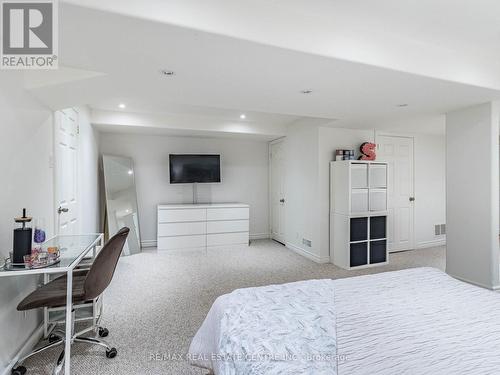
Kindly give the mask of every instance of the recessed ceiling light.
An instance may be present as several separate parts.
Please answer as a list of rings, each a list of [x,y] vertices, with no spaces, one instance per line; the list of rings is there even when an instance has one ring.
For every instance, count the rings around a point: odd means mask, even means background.
[[[310,94],[314,91],[310,89],[306,89],[299,91],[303,94]]]
[[[240,119],[243,119],[241,120],[246,119],[246,115],[245,114],[241,114],[240,117]]]
[[[406,103],[402,103],[404,104],[398,104],[397,107],[406,107],[409,105]]]
[[[121,103],[117,106],[121,109],[127,108],[126,107],[126,105],[122,103]]]
[[[166,70],[161,70],[160,73],[165,76],[171,76],[175,75],[175,72],[174,71]]]

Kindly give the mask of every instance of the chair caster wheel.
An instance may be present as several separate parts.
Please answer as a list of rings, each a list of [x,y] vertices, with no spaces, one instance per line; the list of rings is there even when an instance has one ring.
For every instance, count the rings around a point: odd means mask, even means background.
[[[107,337],[109,334],[109,330],[105,328],[99,327],[98,331],[98,335],[101,337]]]
[[[108,358],[112,358],[116,357],[117,353],[117,349],[115,348],[111,348],[111,349],[106,351],[106,357]]]
[[[26,367],[22,366],[18,366],[20,367],[13,368],[11,371],[11,375],[22,375],[26,374],[27,370]]]
[[[54,334],[50,334],[48,339],[49,343],[53,343],[60,340],[62,339],[58,336]]]

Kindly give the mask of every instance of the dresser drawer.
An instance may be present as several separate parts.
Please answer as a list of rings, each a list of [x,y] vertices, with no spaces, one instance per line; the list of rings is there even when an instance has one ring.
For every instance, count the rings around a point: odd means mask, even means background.
[[[163,210],[159,209],[158,212],[158,223],[184,222],[205,221],[206,219],[206,209],[171,209]]]
[[[160,223],[158,226],[158,236],[176,236],[191,235],[206,234],[206,222],[180,222],[176,223]]]
[[[158,237],[158,250],[171,250],[193,248],[198,248],[206,246],[206,235],[194,235],[192,236],[165,237]]]
[[[207,246],[217,246],[226,245],[243,244],[248,245],[249,241],[249,232],[243,233],[235,233],[213,234],[207,234]]]
[[[249,207],[243,207],[241,208],[207,208],[207,220],[211,221],[224,220],[249,220]]]
[[[243,232],[249,232],[249,220],[230,220],[228,221],[211,221],[207,222],[207,233],[222,233]]]

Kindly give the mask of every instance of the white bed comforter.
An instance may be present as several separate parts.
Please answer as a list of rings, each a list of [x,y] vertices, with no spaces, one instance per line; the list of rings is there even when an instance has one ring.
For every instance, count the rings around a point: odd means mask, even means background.
[[[217,299],[190,347],[191,364],[211,369],[217,375],[244,374],[260,374],[405,375],[475,375],[500,374],[500,294],[455,280],[439,270],[428,268],[413,269],[337,280],[316,280],[257,288],[241,289]]]

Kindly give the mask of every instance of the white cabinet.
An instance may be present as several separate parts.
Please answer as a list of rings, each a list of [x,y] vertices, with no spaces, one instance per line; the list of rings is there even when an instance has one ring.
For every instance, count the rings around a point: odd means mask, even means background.
[[[388,256],[386,236],[387,226],[387,164],[379,162],[357,161],[338,161],[331,163],[331,185],[330,200],[331,204],[330,237],[331,261],[338,266],[347,269],[353,269],[388,264]]]
[[[370,166],[369,177],[369,184],[370,188],[386,188],[387,186],[387,165],[385,164],[371,164]]]
[[[369,190],[367,189],[352,189],[351,194],[351,207],[350,211],[353,213],[360,213],[367,212],[369,209]]]
[[[245,204],[235,203],[221,204],[177,205],[158,205],[158,229],[157,244],[159,250],[196,249],[213,246],[234,245],[249,245],[249,206]]]
[[[354,189],[363,188],[367,188],[368,186],[368,165],[364,164],[351,164],[351,187]]]
[[[370,189],[369,196],[369,209],[371,212],[376,211],[386,211],[387,209],[387,190],[378,188],[376,189]]]

